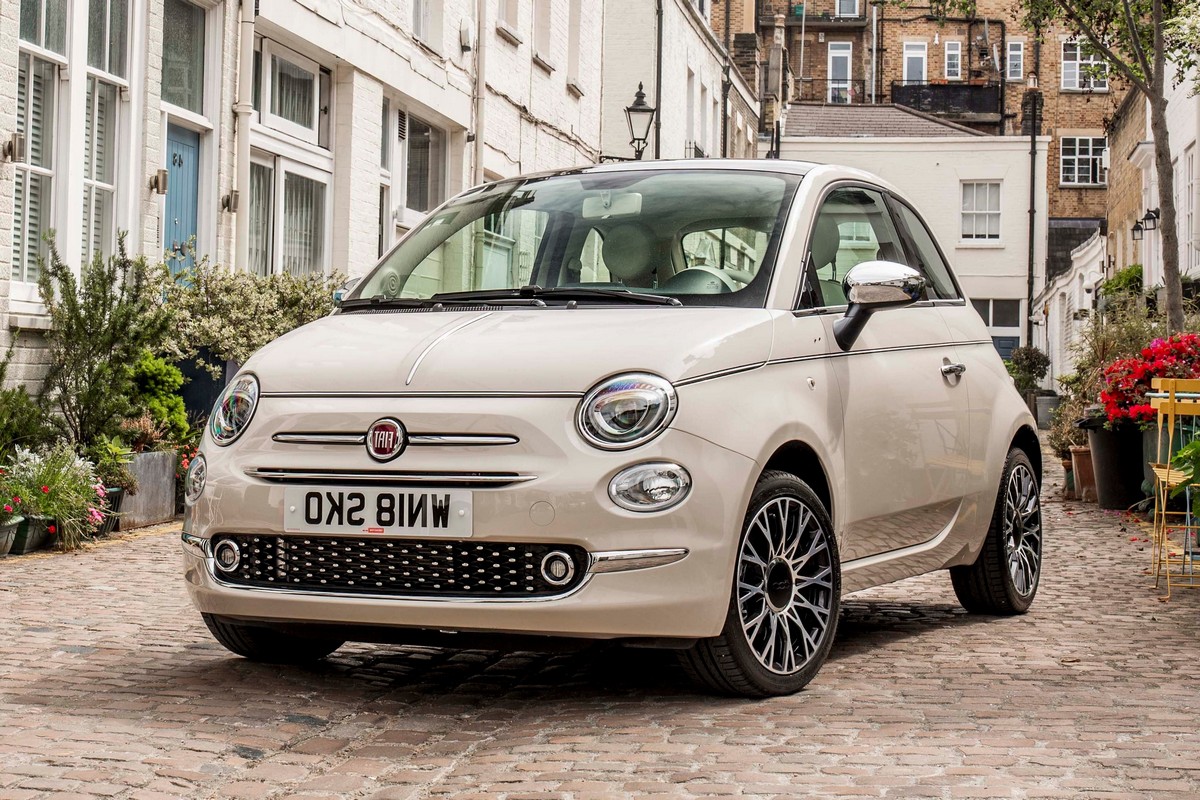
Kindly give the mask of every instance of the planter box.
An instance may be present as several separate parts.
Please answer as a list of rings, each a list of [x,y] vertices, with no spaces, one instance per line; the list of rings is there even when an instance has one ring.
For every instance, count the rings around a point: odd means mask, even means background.
[[[146,452],[135,455],[129,467],[138,480],[139,489],[138,494],[124,497],[122,501],[122,511],[117,528],[122,531],[173,520],[175,513],[175,475],[176,457],[173,452]]]
[[[108,514],[105,518],[103,523],[96,534],[102,536],[111,534],[116,528],[122,506],[122,502],[125,494],[125,489],[118,487],[108,487],[106,490],[107,496]]]
[[[1071,446],[1070,450],[1073,464],[1073,472],[1076,494],[1079,500],[1085,502],[1096,502],[1096,489],[1092,463],[1091,450],[1085,446]]]
[[[21,555],[36,551],[46,546],[50,540],[51,536],[48,529],[53,520],[45,517],[26,517],[19,523],[9,552],[14,555]]]
[[[18,529],[24,518],[20,516],[16,516],[9,524],[0,527],[0,557],[7,556],[11,550]]]

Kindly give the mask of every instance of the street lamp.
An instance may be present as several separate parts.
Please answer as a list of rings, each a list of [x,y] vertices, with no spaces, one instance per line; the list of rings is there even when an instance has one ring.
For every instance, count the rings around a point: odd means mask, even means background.
[[[1156,230],[1159,217],[1159,209],[1155,209],[1147,210],[1141,221],[1145,230],[1150,231]]]
[[[647,145],[650,128],[657,110],[645,102],[645,94],[643,90],[643,85],[640,81],[633,104],[624,108],[631,136],[630,144],[633,148],[636,160],[640,160]]]
[[[1132,241],[1142,241],[1144,234],[1144,227],[1141,221],[1136,221],[1133,226],[1131,231]]]

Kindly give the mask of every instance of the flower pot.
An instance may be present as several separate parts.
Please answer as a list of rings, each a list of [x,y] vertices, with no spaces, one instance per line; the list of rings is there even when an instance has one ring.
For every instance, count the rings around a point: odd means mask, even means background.
[[[96,535],[107,535],[112,533],[115,529],[125,492],[124,488],[118,487],[107,487],[106,492],[107,514],[102,524],[98,530]]]
[[[0,526],[0,557],[7,556],[11,550],[12,545],[21,522],[25,519],[19,515],[14,517],[7,524]]]
[[[1092,462],[1092,456],[1090,448],[1085,446],[1070,446],[1075,486],[1078,499],[1084,502],[1096,502],[1096,488]]]
[[[1143,469],[1143,434],[1136,426],[1124,425],[1112,429],[1096,428],[1088,430],[1089,446],[1091,451],[1098,503],[1102,509],[1123,510],[1142,501],[1145,497],[1142,491]]]
[[[1076,499],[1074,478],[1073,464],[1070,459],[1062,459],[1061,464],[1064,471],[1064,490],[1063,495],[1065,500],[1072,500]]]
[[[1047,430],[1051,427],[1054,412],[1061,402],[1061,397],[1056,395],[1038,395],[1035,400],[1036,406],[1036,417],[1038,429]]]
[[[18,526],[9,552],[14,555],[21,555],[33,552],[46,546],[51,537],[49,527],[53,524],[53,520],[46,517],[31,516],[23,518]]]

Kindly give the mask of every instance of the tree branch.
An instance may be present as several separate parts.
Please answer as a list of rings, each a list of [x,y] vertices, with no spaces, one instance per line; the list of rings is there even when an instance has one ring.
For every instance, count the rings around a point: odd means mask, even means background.
[[[1136,58],[1148,80],[1152,80],[1152,76],[1154,71],[1146,57],[1142,47],[1131,9],[1130,0],[1122,0],[1122,5],[1126,21],[1129,31],[1133,50]]]
[[[1153,77],[1147,73],[1145,80],[1140,76],[1101,39],[1092,27],[1079,15],[1071,4],[1062,0],[1054,0],[1054,3],[1105,58],[1109,63],[1113,67],[1138,88],[1147,98],[1151,96],[1149,84]]]

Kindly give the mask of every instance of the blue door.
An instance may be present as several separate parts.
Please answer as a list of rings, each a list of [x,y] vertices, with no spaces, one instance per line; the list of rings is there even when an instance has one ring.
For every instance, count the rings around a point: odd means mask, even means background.
[[[193,266],[193,255],[188,246],[197,233],[198,186],[199,172],[200,138],[199,133],[173,125],[168,125],[167,167],[169,175],[165,209],[164,244],[174,257],[170,268],[175,272]]]

